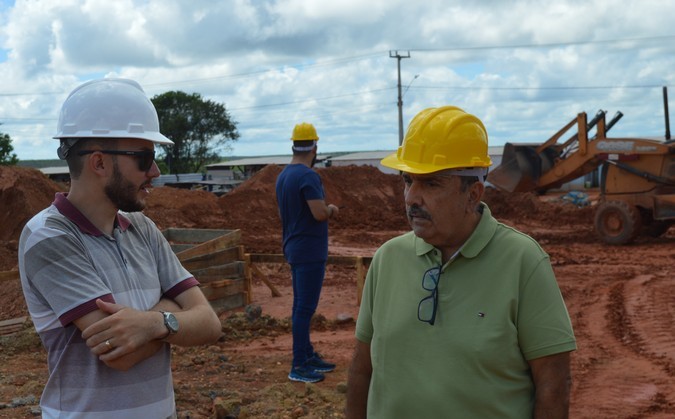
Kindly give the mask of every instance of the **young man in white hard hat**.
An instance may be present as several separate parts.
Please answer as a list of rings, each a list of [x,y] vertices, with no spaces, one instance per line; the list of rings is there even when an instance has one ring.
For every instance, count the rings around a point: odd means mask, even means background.
[[[326,361],[315,351],[310,339],[310,322],[318,304],[323,282],[328,252],[328,219],[338,215],[338,207],[332,204],[326,204],[323,187],[319,176],[312,168],[316,162],[318,137],[315,127],[309,123],[301,123],[294,127],[292,138],[293,144],[293,156],[291,161],[278,176],[276,184],[276,194],[282,226],[283,248],[285,258],[291,267],[293,291],[292,324],[293,346],[293,357],[291,369],[288,376],[291,381],[316,382],[324,379],[323,373],[333,371],[336,365]]]
[[[152,179],[160,174],[154,160],[155,144],[174,144],[160,133],[156,111],[138,83],[124,79],[101,79],[82,84],[70,94],[62,106],[56,138],[60,140],[58,155],[68,163],[71,178],[70,193],[57,195],[52,205],[32,218],[23,229],[19,245],[19,266],[24,294],[35,327],[48,353],[49,378],[44,388],[40,404],[44,418],[167,418],[176,416],[171,370],[170,344],[185,346],[213,343],[221,334],[221,324],[192,275],[182,267],[166,240],[154,224],[140,212],[150,191]]]
[[[403,171],[406,210],[412,231],[386,242],[375,254],[367,274],[356,329],[356,347],[349,373],[346,418],[392,419],[401,418],[567,418],[570,379],[569,354],[576,346],[570,320],[547,255],[533,239],[498,222],[481,199],[490,161],[487,133],[480,119],[455,107],[447,106],[423,110],[411,122],[404,141],[398,152],[383,159],[382,165]]]

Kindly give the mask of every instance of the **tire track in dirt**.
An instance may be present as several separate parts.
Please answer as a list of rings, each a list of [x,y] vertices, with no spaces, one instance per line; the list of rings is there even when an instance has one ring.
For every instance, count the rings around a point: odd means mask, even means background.
[[[579,348],[573,355],[573,381],[570,418],[646,418],[655,419],[675,417],[673,378],[674,340],[672,303],[675,299],[667,247],[657,246],[652,249],[656,254],[641,248],[604,248],[602,253],[597,253],[596,245],[577,244],[564,246],[552,246],[548,250],[557,264],[555,269],[575,327]]]
[[[672,277],[668,276],[667,272],[661,272],[653,274],[640,275],[627,282],[624,288],[624,303],[627,325],[630,329],[630,334],[637,337],[638,341],[634,348],[635,351],[653,360],[656,364],[661,365],[671,379],[675,381],[675,330],[673,326],[675,319],[675,284]]]

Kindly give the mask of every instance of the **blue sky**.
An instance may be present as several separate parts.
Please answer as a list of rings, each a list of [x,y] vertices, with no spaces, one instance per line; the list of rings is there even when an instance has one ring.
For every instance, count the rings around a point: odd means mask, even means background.
[[[67,93],[83,81],[100,77],[127,77],[139,81],[150,97],[171,90],[200,93],[204,97],[224,104],[237,124],[241,137],[225,155],[243,156],[290,153],[290,134],[296,122],[314,122],[320,136],[320,152],[379,150],[393,150],[398,146],[397,60],[390,57],[391,50],[411,56],[401,60],[401,80],[406,91],[403,100],[404,127],[421,109],[452,104],[480,117],[488,128],[491,146],[514,142],[543,142],[583,110],[591,117],[601,108],[611,115],[620,110],[625,116],[609,134],[613,136],[664,136],[663,86],[675,86],[675,29],[671,29],[675,3],[655,0],[563,0],[556,2],[534,0],[463,2],[455,1],[351,0],[329,3],[322,0],[239,0],[226,2],[165,0],[34,0],[0,1],[0,131],[10,135],[20,160],[55,158],[56,143],[53,139],[59,108]]]

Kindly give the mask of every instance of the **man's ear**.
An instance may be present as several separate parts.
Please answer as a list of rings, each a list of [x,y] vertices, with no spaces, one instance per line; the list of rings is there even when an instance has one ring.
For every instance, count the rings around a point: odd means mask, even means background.
[[[476,208],[481,201],[483,194],[485,190],[485,183],[477,181],[470,186],[469,191],[469,203],[472,210]]]
[[[105,158],[104,154],[99,152],[95,152],[88,155],[85,164],[89,169],[93,173],[98,176],[104,176],[108,175],[107,171],[108,167],[108,163]]]

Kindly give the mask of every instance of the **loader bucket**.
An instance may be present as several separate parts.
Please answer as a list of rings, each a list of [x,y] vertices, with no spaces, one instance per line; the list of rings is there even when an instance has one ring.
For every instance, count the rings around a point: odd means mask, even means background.
[[[551,164],[547,158],[542,159],[542,156],[538,155],[535,151],[541,144],[521,144],[505,143],[501,164],[488,174],[487,181],[498,188],[508,192],[525,192],[537,190],[537,183],[541,174],[550,169]]]

